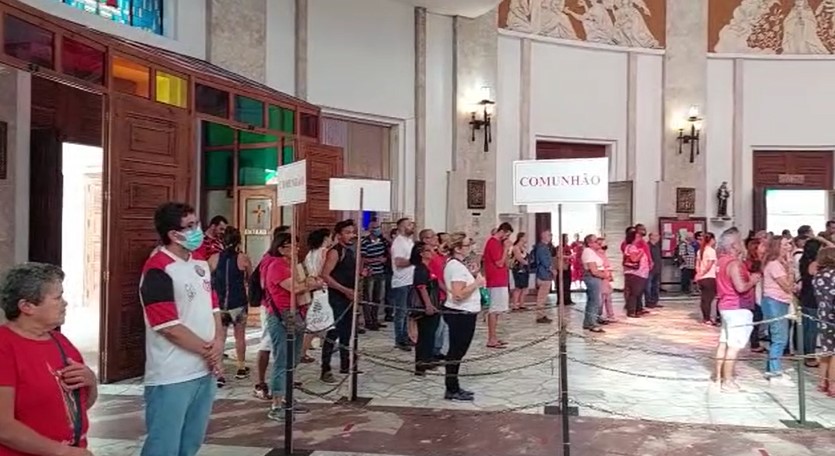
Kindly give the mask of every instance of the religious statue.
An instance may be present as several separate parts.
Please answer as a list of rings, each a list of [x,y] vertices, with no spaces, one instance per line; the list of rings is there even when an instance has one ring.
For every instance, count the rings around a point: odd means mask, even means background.
[[[727,210],[728,206],[727,204],[730,196],[730,192],[727,185],[727,182],[722,182],[716,194],[718,201],[717,217],[724,218],[728,218]]]

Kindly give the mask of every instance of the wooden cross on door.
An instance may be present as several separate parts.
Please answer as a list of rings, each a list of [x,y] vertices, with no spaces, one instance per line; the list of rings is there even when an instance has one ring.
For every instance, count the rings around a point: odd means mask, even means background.
[[[263,209],[261,204],[256,205],[256,209],[251,212],[256,216],[256,223],[259,225],[263,224],[262,223],[262,217],[267,212]]]

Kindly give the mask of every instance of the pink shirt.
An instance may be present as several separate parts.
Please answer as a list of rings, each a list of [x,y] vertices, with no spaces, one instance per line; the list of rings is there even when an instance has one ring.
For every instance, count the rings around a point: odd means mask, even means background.
[[[651,266],[649,257],[643,248],[633,245],[627,245],[624,254],[631,256],[640,251],[643,253],[640,257],[638,269],[625,269],[623,274],[632,274],[644,278],[648,278]]]
[[[781,262],[773,260],[766,264],[763,270],[763,295],[781,302],[788,304],[792,303],[792,298],[791,294],[786,292],[779,284],[776,280],[787,276],[788,272]]]
[[[739,293],[735,288],[731,277],[728,271],[728,266],[738,259],[732,255],[721,255],[718,260],[716,266],[717,307],[720,310],[735,310],[753,307],[753,302],[746,298],[749,293]],[[746,273],[744,266],[739,262],[740,273]]]
[[[602,269],[607,272],[611,274],[613,270],[611,263],[607,255],[598,255],[601,259],[603,263]],[[608,279],[603,279],[601,286],[601,293],[612,293],[613,289],[612,288],[611,281]]]

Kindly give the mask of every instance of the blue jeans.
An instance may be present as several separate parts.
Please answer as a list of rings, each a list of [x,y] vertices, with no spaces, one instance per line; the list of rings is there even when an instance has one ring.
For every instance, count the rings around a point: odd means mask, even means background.
[[[816,352],[817,346],[817,340],[819,332],[819,327],[818,322],[810,318],[807,318],[806,315],[817,317],[818,309],[804,308],[803,311],[804,316],[803,321],[803,344],[804,350],[803,354],[812,354]]]
[[[644,301],[647,306],[652,306],[657,305],[660,299],[659,294],[661,278],[660,272],[657,273],[651,272],[650,273],[647,280],[646,287],[644,293]]]
[[[391,299],[394,310],[394,326],[395,344],[400,345],[409,345],[409,339],[407,329],[407,309],[409,292],[412,286],[404,286],[391,289]]]
[[[165,385],[148,386],[144,388],[146,429],[148,434],[141,451],[141,456],[196,456],[204,440],[217,388],[216,379],[211,374],[189,381]]]
[[[782,373],[781,364],[781,358],[787,345],[789,336],[789,321],[786,319],[781,319],[768,324],[771,341],[769,348],[769,358],[767,361],[766,372],[771,374],[778,375]],[[764,320],[787,316],[789,309],[789,304],[763,295],[761,304]]]
[[[286,391],[286,375],[288,363],[287,342],[287,332],[284,323],[277,318],[273,313],[269,313],[267,317],[267,329],[270,336],[271,346],[274,362],[270,380],[270,390],[274,396],[284,397]],[[304,336],[297,334],[294,340],[294,355],[295,367],[300,361],[301,351],[303,346]]]
[[[586,286],[586,294],[587,298],[584,318],[583,323],[583,328],[587,329],[599,326],[598,325],[599,313],[600,313],[601,297],[600,298],[602,280],[587,273],[584,273],[583,280]]]
[[[448,336],[448,326],[443,318],[440,318],[438,326],[435,335],[434,350],[433,354],[436,358],[445,353],[444,349],[447,344]]]

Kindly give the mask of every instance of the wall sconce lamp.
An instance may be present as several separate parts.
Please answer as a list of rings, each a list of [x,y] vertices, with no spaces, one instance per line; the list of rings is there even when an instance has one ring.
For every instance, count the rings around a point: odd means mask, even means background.
[[[699,107],[694,105],[689,108],[688,115],[686,122],[689,126],[689,133],[685,135],[686,126],[679,127],[679,134],[677,138],[678,146],[678,153],[682,154],[684,145],[690,145],[690,152],[689,163],[695,163],[695,156],[700,154],[700,132],[702,128],[702,119],[699,115]]]
[[[476,104],[482,108],[482,118],[478,118],[478,114],[475,110],[471,114],[471,119],[469,123],[471,127],[471,142],[476,142],[476,130],[483,130],[483,150],[485,153],[489,151],[489,144],[492,143],[492,117],[491,110],[495,102],[491,100],[489,87],[482,87],[481,92],[481,100]]]

